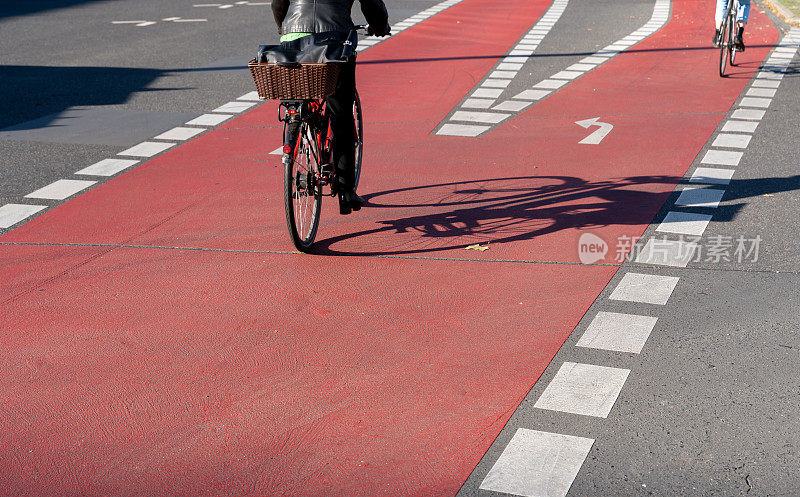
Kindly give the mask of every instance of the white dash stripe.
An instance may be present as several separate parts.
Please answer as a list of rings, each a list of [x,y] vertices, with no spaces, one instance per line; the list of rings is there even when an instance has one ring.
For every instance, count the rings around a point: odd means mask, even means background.
[[[67,180],[63,179],[56,181],[25,196],[27,198],[54,200],[63,200],[95,184],[97,181],[81,180]]]
[[[168,149],[177,144],[168,142],[143,142],[117,154],[118,155],[123,155],[141,157],[151,157]]]
[[[666,304],[679,280],[678,277],[655,275],[629,272],[625,274],[609,297],[609,299],[616,300],[661,305]]]
[[[664,219],[656,229],[656,231],[663,232],[695,236],[699,236],[703,234],[713,216],[690,212],[669,211]]]
[[[525,497],[561,497],[566,496],[593,444],[593,439],[525,429],[518,429],[496,462],[480,485],[480,489]]]
[[[5,204],[0,209],[0,228],[7,229],[46,208],[48,206],[20,204]]]
[[[631,370],[625,369],[570,362],[564,362],[545,390],[534,405],[536,408],[589,416],[606,418],[610,412]]]
[[[120,172],[138,163],[138,160],[124,159],[105,159],[98,162],[76,172],[75,174],[80,175],[103,176],[111,176]]]

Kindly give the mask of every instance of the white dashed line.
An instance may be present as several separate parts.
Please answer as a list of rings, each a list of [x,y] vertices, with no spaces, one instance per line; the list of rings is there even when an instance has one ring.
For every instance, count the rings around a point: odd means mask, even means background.
[[[689,207],[702,207],[717,208],[726,190],[695,187],[685,187],[675,202],[675,205]]]
[[[224,113],[228,112],[235,113],[239,113],[249,109],[255,105],[255,102],[248,102],[232,101],[234,102],[229,102],[213,110],[212,112],[219,113]]]
[[[122,159],[105,159],[76,172],[75,174],[80,175],[103,176],[111,176],[120,172],[138,163],[138,160]]]
[[[6,204],[0,207],[0,229],[7,229],[14,225],[47,208],[47,206],[20,204]]]
[[[261,100],[258,95],[258,91],[253,91],[245,94],[237,98],[237,100],[260,102]]]
[[[438,132],[439,135],[457,136],[468,137],[475,137],[490,129],[490,126],[469,125],[463,124],[458,124],[446,123]]]
[[[510,80],[516,77],[526,59],[534,55],[540,43],[560,18],[567,6],[567,0],[555,0],[546,14],[545,14],[496,66],[490,76],[461,103],[460,108],[490,108],[500,110],[511,110],[513,114],[509,114],[490,124],[498,124],[528,108],[530,104],[524,105],[509,103],[515,100],[540,100],[552,92],[530,93],[545,90],[557,90],[608,60],[612,56],[623,52],[660,29],[668,21],[670,0],[657,0],[650,21],[633,33],[575,64],[532,86],[533,90],[523,91],[511,99],[498,103],[493,102],[485,103],[485,107],[477,107],[475,98],[497,99],[502,95],[503,91],[497,91],[496,79],[505,79]],[[458,128],[450,125],[451,122],[470,121],[462,111],[456,110],[434,133],[440,135],[453,135]],[[484,132],[474,135],[474,129],[465,128],[463,136],[476,137]]]
[[[610,412],[631,370],[602,366],[565,362],[535,404],[536,408],[589,416],[606,418]]]
[[[719,133],[712,144],[713,147],[728,148],[734,148],[743,149],[747,147],[751,139],[751,135],[746,134]]]
[[[730,169],[707,168],[703,167],[698,167],[692,176],[689,181],[692,183],[701,183],[725,185],[729,184],[735,171]]]
[[[594,443],[593,439],[526,429],[518,429],[499,458],[480,485],[479,489],[527,497],[565,497]]]
[[[132,147],[117,154],[118,155],[141,157],[151,157],[164,151],[174,146],[176,143],[166,142],[152,142],[146,141]]]
[[[698,243],[682,240],[669,240],[664,238],[652,237],[647,242],[635,258],[635,263],[675,267],[686,267],[695,255],[699,247]]]
[[[744,152],[716,150],[712,149],[707,151],[701,162],[705,164],[737,166],[743,155]]]
[[[193,128],[181,127],[176,127],[153,138],[155,139],[166,140],[178,140],[182,141],[190,139],[207,130],[206,129],[197,127]]]
[[[712,215],[701,214],[692,212],[670,211],[656,229],[656,231],[668,233],[696,236],[701,236],[704,232],[708,224],[712,220]]]
[[[663,305],[667,303],[679,279],[680,278],[674,277],[629,272],[625,274],[609,297],[610,299],[615,300],[644,303],[658,305]]]
[[[641,352],[657,321],[656,317],[608,312],[599,312],[592,321],[575,346],[581,347],[637,354]]]
[[[204,114],[192,120],[191,120],[186,123],[187,125],[210,126],[215,126],[233,117],[233,115],[229,114]]]
[[[81,180],[72,180],[60,179],[25,196],[27,198],[54,200],[63,200],[74,195],[79,192],[95,184],[97,181]]]

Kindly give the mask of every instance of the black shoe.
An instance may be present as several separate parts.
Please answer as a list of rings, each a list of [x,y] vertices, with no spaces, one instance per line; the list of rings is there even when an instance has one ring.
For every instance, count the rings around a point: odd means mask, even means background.
[[[364,199],[351,190],[349,191],[339,193],[339,198],[340,214],[345,215],[349,214],[353,211],[359,211],[365,203]]]
[[[734,39],[734,45],[737,51],[743,52],[745,51],[745,47],[743,39],[743,35],[744,29],[743,27],[738,27],[736,35]]]
[[[719,48],[721,43],[720,37],[720,33],[719,29],[717,29],[712,40],[712,44],[715,48]]]

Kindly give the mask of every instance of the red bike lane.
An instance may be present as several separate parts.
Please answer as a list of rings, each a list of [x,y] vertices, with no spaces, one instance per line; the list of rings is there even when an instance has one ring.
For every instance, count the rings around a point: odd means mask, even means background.
[[[615,266],[585,266],[578,263],[577,238],[588,230],[608,240],[641,234],[746,84],[777,35],[764,16],[754,11],[740,76],[721,80],[715,73],[716,51],[705,49],[710,5],[684,0],[674,2],[672,21],[661,31],[480,139],[434,136],[429,133],[547,8],[546,2],[468,0],[363,53],[358,77],[366,118],[366,156],[361,190],[371,205],[355,215],[338,217],[333,201],[324,202],[317,256],[293,254],[284,229],[280,159],[267,155],[281,139],[273,104],[266,104],[63,205],[0,238],[0,263],[7,278],[0,284],[3,381],[0,385],[0,493],[36,495],[454,495],[550,360],[616,270]],[[588,133],[574,122],[595,116],[616,126],[599,147],[576,144]],[[468,43],[452,43],[463,32],[481,33]],[[489,247],[486,251],[465,250],[477,242]]]

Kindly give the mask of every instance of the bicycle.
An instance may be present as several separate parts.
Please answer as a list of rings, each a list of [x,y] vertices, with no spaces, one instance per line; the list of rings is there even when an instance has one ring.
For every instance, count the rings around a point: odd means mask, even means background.
[[[284,204],[287,227],[294,247],[301,252],[308,252],[313,244],[319,225],[323,196],[336,197],[338,180],[332,157],[332,132],[326,106],[326,97],[331,95],[335,89],[339,71],[338,63],[316,64],[300,64],[293,66],[273,66],[272,82],[263,76],[260,88],[256,72],[258,64],[251,63],[250,67],[261,98],[277,98],[281,100],[278,109],[278,118],[283,124]],[[356,90],[353,108],[355,142],[354,189],[359,185],[363,154],[363,122],[360,98]],[[353,31],[368,31],[368,25],[356,25]],[[288,87],[293,87],[288,93],[294,94],[295,98],[285,98]],[[353,32],[344,45],[352,45]],[[275,77],[284,79],[275,84]],[[355,52],[351,58],[355,62]]]
[[[738,0],[728,0],[728,8],[726,13],[723,18],[722,23],[719,28],[720,34],[720,50],[719,71],[720,77],[725,77],[725,70],[728,60],[731,67],[735,67],[735,61],[737,50],[734,41],[734,35],[736,28],[736,19],[739,8],[739,4]]]

